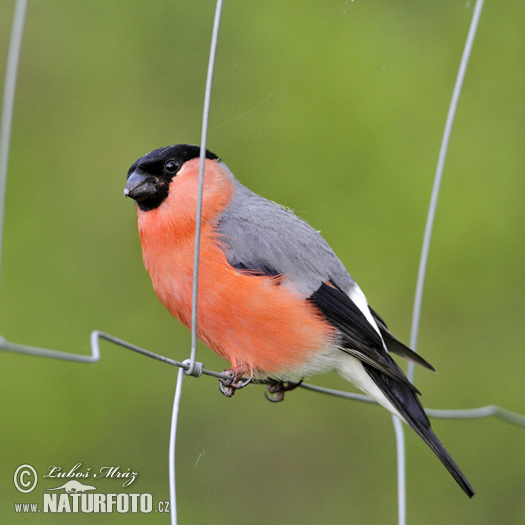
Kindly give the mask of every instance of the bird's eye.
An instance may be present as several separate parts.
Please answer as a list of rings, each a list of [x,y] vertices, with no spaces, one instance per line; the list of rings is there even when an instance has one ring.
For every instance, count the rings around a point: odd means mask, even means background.
[[[170,160],[165,163],[165,170],[169,173],[176,173],[179,169],[180,167],[178,163],[172,160]]]

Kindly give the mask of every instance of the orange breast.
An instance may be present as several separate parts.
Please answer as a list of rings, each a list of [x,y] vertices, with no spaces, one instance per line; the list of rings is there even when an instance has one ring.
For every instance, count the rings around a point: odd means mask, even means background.
[[[285,287],[277,285],[271,277],[243,275],[229,265],[223,252],[217,245],[209,229],[205,227],[202,237],[199,282],[198,309],[198,337],[218,354],[231,362],[233,367],[242,371],[263,371],[269,374],[292,372],[310,358],[312,353],[325,348],[331,335],[328,325],[318,316],[313,307],[302,298]],[[169,254],[156,255],[154,264],[148,263],[154,288],[159,298],[172,314],[188,327],[191,323],[191,311],[193,242],[187,242]]]

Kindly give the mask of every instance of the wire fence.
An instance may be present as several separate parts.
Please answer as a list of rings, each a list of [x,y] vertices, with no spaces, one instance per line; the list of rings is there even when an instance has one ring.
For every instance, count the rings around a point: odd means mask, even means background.
[[[184,376],[189,375],[196,377],[203,375],[225,379],[231,378],[228,374],[206,369],[197,359],[197,298],[199,271],[199,254],[205,155],[211,100],[212,87],[223,1],[217,0],[213,26],[206,84],[202,123],[201,148],[194,260],[190,357],[182,362],[177,361],[145,349],[106,333],[96,330],[91,333],[91,355],[82,355],[10,342],[0,336],[0,349],[11,352],[71,361],[94,363],[101,359],[100,341],[102,340],[179,368],[174,398],[168,455],[171,509],[171,523],[177,524],[177,505],[175,468],[177,424]],[[481,15],[484,0],[477,0],[452,96],[438,159],[421,252],[413,311],[411,334],[411,348],[416,351],[426,269],[436,209],[452,127],[464,77]],[[28,0],[16,0],[6,71],[2,110],[0,145],[0,267],[1,262],[5,196],[13,112],[15,98],[18,66]],[[428,417],[450,419],[466,419],[496,417],[516,425],[525,426],[525,415],[518,414],[494,405],[484,407],[453,410],[425,409]],[[406,496],[405,443],[403,426],[397,416],[392,416],[395,431],[398,475],[398,525],[405,525],[407,519]],[[306,390],[370,404],[376,402],[367,396],[322,387],[302,382],[299,386]],[[414,378],[414,363],[409,362],[408,375],[411,382]],[[253,381],[254,385],[266,381]]]

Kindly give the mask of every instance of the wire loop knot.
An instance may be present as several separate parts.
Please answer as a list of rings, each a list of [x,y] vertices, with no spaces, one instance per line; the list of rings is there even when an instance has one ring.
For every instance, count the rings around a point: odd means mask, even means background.
[[[204,368],[203,363],[199,362],[193,362],[193,367],[192,364],[191,359],[187,359],[183,361],[184,366],[185,365],[189,367],[188,368],[184,370],[185,375],[194,376],[192,377],[197,377],[197,378],[201,376]]]

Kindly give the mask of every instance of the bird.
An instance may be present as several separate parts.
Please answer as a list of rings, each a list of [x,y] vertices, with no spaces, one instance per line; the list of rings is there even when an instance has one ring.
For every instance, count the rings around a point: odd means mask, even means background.
[[[230,379],[221,381],[221,391],[229,397],[255,377],[269,380],[268,389],[276,402],[305,378],[318,374],[334,371],[361,390],[413,429],[431,449],[469,497],[475,495],[472,486],[433,431],[419,398],[420,393],[389,354],[396,354],[431,370],[432,365],[396,338],[379,315],[369,306],[365,295],[320,233],[288,209],[253,192],[240,183],[224,162],[215,154],[206,149],[204,161],[197,318],[197,336],[214,352],[231,363]],[[191,326],[192,290],[200,153],[199,145],[179,144],[155,149],[135,161],[128,170],[124,194],[136,201],[138,228],[144,264],[158,298],[174,317],[187,327]]]

